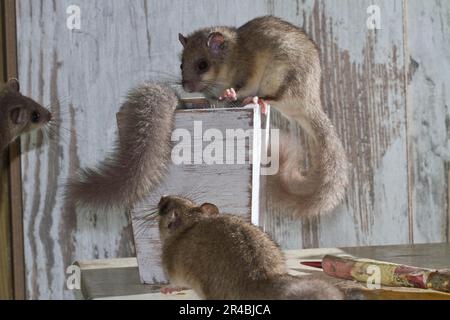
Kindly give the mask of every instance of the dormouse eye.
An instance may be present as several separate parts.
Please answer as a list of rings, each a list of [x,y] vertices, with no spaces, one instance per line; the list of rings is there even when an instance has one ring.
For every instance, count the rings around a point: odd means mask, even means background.
[[[35,111],[33,113],[32,111],[31,118],[31,122],[34,123],[38,123],[40,120],[41,116],[39,112]]]
[[[197,65],[197,67],[199,71],[204,72],[209,68],[209,65],[207,61],[205,60],[200,60]]]
[[[183,70],[183,64],[180,64],[180,69]]]

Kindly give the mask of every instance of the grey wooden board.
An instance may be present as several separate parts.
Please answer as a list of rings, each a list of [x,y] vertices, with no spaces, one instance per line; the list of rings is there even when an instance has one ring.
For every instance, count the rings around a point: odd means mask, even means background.
[[[101,213],[76,210],[62,200],[64,182],[80,166],[92,166],[105,157],[116,135],[115,116],[128,89],[147,79],[174,80],[178,77],[180,46],[177,39],[178,32],[187,32],[213,24],[239,25],[256,16],[273,13],[303,27],[317,41],[322,53],[325,108],[342,137],[352,166],[351,185],[347,199],[334,215],[304,222],[288,219],[274,209],[267,216],[267,229],[284,248],[336,246],[434,241],[448,241],[448,219],[445,215],[448,188],[442,158],[433,154],[431,145],[440,145],[448,139],[448,125],[443,126],[448,98],[446,83],[449,78],[448,63],[448,2],[444,1],[380,0],[376,1],[286,0],[182,1],[80,0],[75,3],[81,7],[81,31],[71,31],[66,28],[66,8],[74,3],[68,0],[17,0],[19,77],[24,91],[47,106],[51,101],[60,100],[52,108],[54,112],[60,111],[63,121],[58,130],[62,139],[42,145],[42,137],[36,134],[22,140],[23,189],[27,293],[28,298],[73,298],[74,294],[65,288],[65,269],[76,259],[134,256],[135,252],[126,212]],[[367,7],[372,4],[380,5],[383,29],[375,32],[366,29]],[[404,73],[409,61],[404,59],[407,50],[420,65],[407,88]],[[408,185],[407,149],[410,151],[410,185]],[[408,187],[412,209],[408,207]],[[414,138],[407,143],[407,132]],[[436,47],[436,55],[427,56]],[[407,108],[405,90],[409,95]],[[406,18],[407,30],[402,28]]]
[[[227,163],[227,155],[234,156],[233,164],[206,164],[206,159],[198,159],[202,164],[171,164],[168,170],[168,174],[159,188],[152,192],[148,199],[135,207],[132,213],[136,250],[141,278],[144,283],[160,283],[166,280],[160,263],[161,249],[157,221],[144,219],[156,207],[162,195],[179,195],[187,197],[199,204],[209,202],[217,205],[221,213],[227,213],[239,215],[250,221],[252,204],[252,178],[253,166],[250,161],[253,142],[253,135],[251,130],[248,137],[242,136],[234,141],[226,140],[227,135],[226,131],[235,129],[247,131],[253,129],[253,109],[217,109],[213,110],[181,111],[176,113],[175,130],[183,129],[188,131],[193,139],[181,139],[175,143],[180,149],[186,146],[191,150],[190,158],[194,161],[194,145],[203,146],[202,150],[207,150],[205,147],[212,144],[201,140],[209,129],[219,130],[222,135],[223,154],[222,161]],[[238,148],[241,148],[241,157],[245,160],[244,164],[237,164]],[[195,133],[194,122],[202,123],[202,132]],[[219,139],[213,142],[219,146]]]
[[[450,269],[450,244],[446,243],[435,243],[431,244],[399,245],[363,247],[358,247],[342,248],[342,250],[351,255],[362,258],[372,259],[406,265],[432,269]]]
[[[267,214],[266,230],[274,234],[276,239],[286,248],[315,247],[400,243],[410,242],[408,223],[408,190],[405,116],[402,1],[304,1],[296,12],[292,2],[282,1],[274,3],[274,13],[281,16],[298,25],[303,26],[321,48],[323,71],[323,97],[324,107],[343,141],[350,163],[350,184],[347,197],[342,205],[331,215],[300,222],[287,218],[271,203],[273,210]],[[380,5],[383,29],[379,31],[368,30],[366,26],[367,9],[370,4]],[[291,125],[295,135],[298,129]]]
[[[409,71],[411,79],[407,89],[408,98],[409,138],[409,149],[410,155],[409,162],[411,173],[411,208],[414,242],[437,242],[450,239],[448,197],[448,180],[448,168],[445,164],[450,160],[450,25],[450,1],[430,1],[410,0],[407,2],[408,18],[407,22],[408,28],[408,48],[407,57],[411,59]]]
[[[158,292],[161,286],[142,285],[138,269],[137,267],[128,267],[126,268],[117,268],[94,270],[88,270],[82,271],[81,285],[81,289],[84,299],[92,299],[104,297],[112,294],[117,295],[128,295],[131,291],[134,295],[152,292]]]

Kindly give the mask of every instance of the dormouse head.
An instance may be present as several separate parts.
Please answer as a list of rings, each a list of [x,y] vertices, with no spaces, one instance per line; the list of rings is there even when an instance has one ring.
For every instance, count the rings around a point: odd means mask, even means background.
[[[213,204],[209,203],[205,203],[200,206],[198,206],[190,200],[182,197],[172,196],[165,196],[160,199],[158,206],[160,236],[163,241],[169,236],[184,230],[196,222],[202,219],[219,214],[219,209]]]
[[[221,27],[216,27],[197,31],[187,37],[179,33],[179,40],[183,47],[182,59],[180,67],[182,74],[182,82],[184,89],[188,92],[202,92],[208,95],[213,95],[213,87],[217,85],[217,78],[221,70],[225,67],[228,57],[233,49],[236,36],[235,30],[231,28]]]
[[[10,79],[4,87],[0,96],[0,108],[4,109],[0,112],[5,115],[5,119],[9,128],[12,139],[13,138],[30,131],[41,128],[51,120],[51,113],[36,102],[20,93],[20,86],[17,79]]]

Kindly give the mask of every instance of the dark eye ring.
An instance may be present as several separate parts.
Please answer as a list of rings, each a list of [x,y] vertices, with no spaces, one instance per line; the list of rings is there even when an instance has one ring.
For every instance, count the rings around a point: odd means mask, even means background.
[[[198,64],[197,66],[199,71],[206,71],[208,69],[209,65],[207,61],[205,60],[201,60]]]
[[[32,111],[31,118],[31,122],[34,123],[38,123],[41,117],[40,113],[36,111],[34,111],[33,113]]]

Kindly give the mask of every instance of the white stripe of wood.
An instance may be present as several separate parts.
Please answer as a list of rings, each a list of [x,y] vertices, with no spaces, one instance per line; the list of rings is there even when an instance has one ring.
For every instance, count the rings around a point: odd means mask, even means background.
[[[76,262],[75,264],[79,266],[83,270],[91,270],[106,269],[117,268],[138,267],[137,258],[117,258],[115,259],[109,259],[89,260]]]
[[[259,226],[261,222],[260,215],[260,184],[261,162],[262,143],[261,141],[262,137],[261,124],[261,110],[258,104],[250,106],[254,109],[253,125],[253,129],[252,164],[252,191],[251,214],[251,222],[255,225]]]

